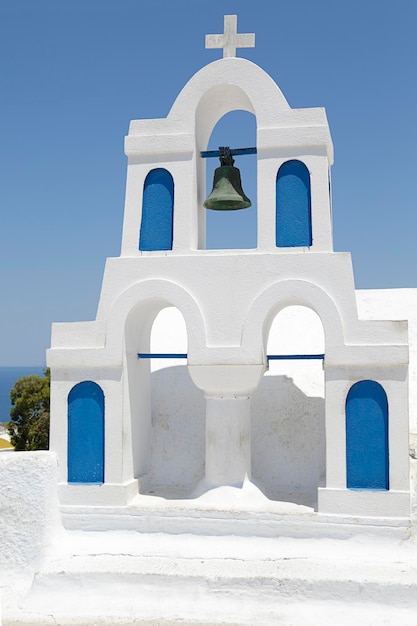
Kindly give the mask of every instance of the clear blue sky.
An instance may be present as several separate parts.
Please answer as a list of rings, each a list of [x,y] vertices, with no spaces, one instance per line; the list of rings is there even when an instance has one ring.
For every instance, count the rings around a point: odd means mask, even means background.
[[[0,365],[43,365],[52,321],[78,321],[95,319],[105,258],[120,255],[126,164],[122,143],[131,119],[164,117],[187,80],[204,65],[221,57],[221,51],[204,49],[204,34],[223,32],[223,14],[238,14],[238,32],[256,32],[256,48],[237,52],[261,66],[277,82],[292,107],[325,106],[335,147],[335,163],[332,174],[335,250],[352,251],[357,288],[417,287],[417,87],[416,0],[352,0],[345,2],[334,0],[222,0],[198,1],[188,0],[3,0],[0,10],[1,81],[0,182]],[[252,129],[238,131],[236,142],[250,141]],[[243,185],[248,196],[252,182]]]

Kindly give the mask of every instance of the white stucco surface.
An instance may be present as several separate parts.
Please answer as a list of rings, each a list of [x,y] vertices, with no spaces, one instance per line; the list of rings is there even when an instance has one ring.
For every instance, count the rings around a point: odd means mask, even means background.
[[[257,624],[267,626],[279,623],[294,626],[301,624],[332,626],[336,623],[348,626],[354,619],[365,626],[411,626],[415,620],[415,599],[417,591],[417,548],[413,532],[391,526],[336,524],[328,518],[319,523],[301,507],[281,510],[274,519],[266,510],[248,523],[253,513],[238,514],[238,489],[222,487],[215,498],[206,497],[206,508],[196,500],[187,517],[180,500],[166,502],[165,530],[150,532],[152,520],[161,522],[163,511],[149,508],[143,520],[149,531],[121,530],[126,513],[124,508],[96,511],[96,523],[107,518],[106,532],[94,530],[94,520],[79,511],[78,516],[85,519],[84,530],[63,529],[53,512],[57,510],[54,488],[55,457],[50,453],[18,453],[1,457],[9,460],[1,468],[1,484],[12,500],[0,538],[2,554],[13,536],[22,538],[0,563],[0,584],[3,601],[3,626],[131,624],[171,624],[242,626]],[[259,497],[248,484],[247,501],[259,509]],[[16,471],[29,478],[27,488],[20,491]],[[270,525],[270,534],[262,536],[253,531],[260,524]],[[10,481],[17,482],[16,499],[7,488]],[[221,524],[222,507],[230,522],[229,526]],[[141,509],[131,505],[130,516]],[[212,516],[209,526],[204,520],[204,515]],[[236,514],[229,513],[236,506]]]
[[[55,455],[49,452],[23,453],[12,452],[0,455],[0,535],[1,539],[0,560],[2,570],[19,570],[35,563],[50,539],[51,533],[59,524],[58,502],[57,495],[57,463]]]
[[[408,320],[408,338],[410,347],[409,366],[409,407],[410,431],[414,437],[417,435],[417,395],[415,391],[417,386],[417,289],[413,288],[408,288],[404,289],[391,289],[357,290],[356,295],[359,317],[366,319],[387,319]]]
[[[256,391],[250,401],[251,454],[253,479],[273,500],[290,493],[299,493],[301,498],[309,494],[309,500],[314,500],[314,491],[324,482],[325,464],[324,433],[324,380],[322,361],[271,361]],[[152,436],[149,471],[143,489],[146,493],[169,489],[185,495],[191,492],[204,476],[206,409],[204,393],[193,384],[183,359],[151,359],[152,409],[153,432]],[[268,354],[319,354],[324,352],[324,335],[320,319],[310,308],[291,306],[283,310],[273,321],[269,335],[267,347]],[[162,310],[155,320],[151,334],[151,353],[187,353],[187,336],[183,318],[177,309],[169,307]],[[227,455],[227,467],[232,472],[231,453]],[[219,461],[213,457],[213,468],[219,469]],[[226,429],[225,417],[219,416]]]
[[[205,406],[204,393],[194,385],[183,361],[151,360],[152,411],[152,433],[149,471],[141,492],[127,507],[61,507],[64,528],[58,515],[56,458],[53,453],[10,453],[0,456],[0,485],[2,517],[0,577],[3,600],[4,625],[71,624],[149,624],[238,625],[312,624],[350,624],[354,619],[367,626],[381,624],[411,626],[415,619],[414,603],[417,592],[417,555],[414,516],[408,525],[399,519],[367,518],[358,523],[356,516],[317,516],[314,492],[323,483],[325,470],[324,427],[324,375],[322,362],[272,362],[251,399],[252,480],[236,487],[191,490],[204,478]],[[317,315],[306,307],[289,306],[273,319],[267,343],[267,353],[321,353],[324,349],[323,325]],[[176,308],[165,308],[158,317],[151,333],[151,351],[187,351],[187,339],[183,318]],[[401,312],[408,306],[409,292],[395,291],[379,294],[391,301],[390,319],[394,318],[392,307]],[[371,316],[372,293],[362,317]],[[415,494],[414,460],[411,491]]]

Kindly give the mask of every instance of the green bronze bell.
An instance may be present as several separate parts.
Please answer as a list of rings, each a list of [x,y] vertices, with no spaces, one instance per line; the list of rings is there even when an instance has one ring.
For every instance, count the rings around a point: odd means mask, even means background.
[[[204,208],[215,210],[237,210],[251,207],[251,202],[243,192],[241,184],[241,178],[239,169],[234,167],[234,160],[230,148],[226,147],[219,147],[221,166],[216,169],[214,175],[213,190],[204,202]]]

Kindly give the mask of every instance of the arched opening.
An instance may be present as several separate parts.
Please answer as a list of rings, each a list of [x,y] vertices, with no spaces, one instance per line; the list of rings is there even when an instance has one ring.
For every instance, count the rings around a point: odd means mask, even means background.
[[[269,360],[269,367],[252,399],[252,475],[254,480],[270,499],[309,505],[315,507],[317,502],[317,488],[325,483],[325,422],[324,399],[324,372],[321,358],[307,359]],[[278,356],[304,356],[324,354],[324,332],[320,318],[312,309],[302,306],[288,306],[280,311],[272,321],[267,342],[267,354]]]
[[[354,384],[349,391],[346,402],[346,454],[347,488],[358,489],[389,490],[388,416],[388,403],[385,391],[379,383],[371,380],[363,380]]]
[[[311,202],[310,177],[308,169],[301,161],[291,160],[284,163],[280,168],[277,174],[276,185],[276,247],[308,247],[312,245]]]
[[[184,317],[177,308],[161,301],[154,301],[133,312],[127,328],[128,387],[127,391],[130,401],[131,426],[135,476],[140,478],[140,493],[144,495],[156,495],[166,498],[183,497],[190,493],[204,474],[205,432],[205,404],[203,392],[196,387],[189,376],[186,358],[177,356],[187,354],[187,332]],[[129,349],[129,343],[136,347]]]
[[[169,367],[180,366],[187,363],[182,357],[173,358],[173,355],[186,355],[188,350],[188,341],[186,325],[184,318],[178,308],[171,306],[167,306],[158,312],[153,322],[150,337],[150,353],[156,355],[167,354],[172,355],[168,358],[151,358],[151,370],[152,372]]]
[[[174,184],[173,179],[168,170],[161,168],[157,168],[150,171],[147,176],[144,183],[142,207],[142,215],[139,244],[139,250],[146,251],[171,250],[173,241]]]
[[[83,381],[73,387],[68,396],[68,483],[104,483],[104,395],[100,386],[91,381]]]
[[[250,208],[240,210],[224,211],[206,210],[206,249],[249,249],[257,247],[257,161],[256,155],[235,156],[235,166],[240,170],[243,190],[253,204]],[[241,148],[256,147],[256,117],[251,113],[239,110],[230,112],[223,116],[213,129],[208,145],[207,150],[217,150],[221,146],[228,146],[232,148]],[[213,184],[214,170],[221,165],[218,158],[206,158],[206,197],[211,193]]]

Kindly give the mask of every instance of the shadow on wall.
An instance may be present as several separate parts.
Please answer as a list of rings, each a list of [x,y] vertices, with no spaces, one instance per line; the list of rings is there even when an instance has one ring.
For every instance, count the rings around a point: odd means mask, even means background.
[[[324,398],[306,396],[288,376],[264,376],[252,400],[252,479],[269,499],[289,501],[314,506],[317,496],[317,487],[324,483],[325,461]],[[196,485],[204,476],[205,440],[205,401],[203,392],[196,387],[189,376],[187,366],[176,366],[162,369],[152,373],[152,437],[147,478],[141,488],[141,493],[159,495],[169,499],[188,497]]]
[[[148,469],[147,480],[140,492],[151,494],[155,492],[158,496],[162,489],[164,498],[173,498],[186,496],[204,476],[205,442],[205,402],[204,393],[194,385],[189,375],[187,365],[166,368],[153,372],[151,376],[152,394],[152,438]],[[169,487],[168,491],[162,488]]]
[[[252,479],[269,499],[288,501],[315,506],[317,498],[317,488],[324,485],[325,477],[325,405],[323,397],[308,397],[295,385],[292,379],[286,376],[264,376],[253,396],[251,405],[252,421]]]

